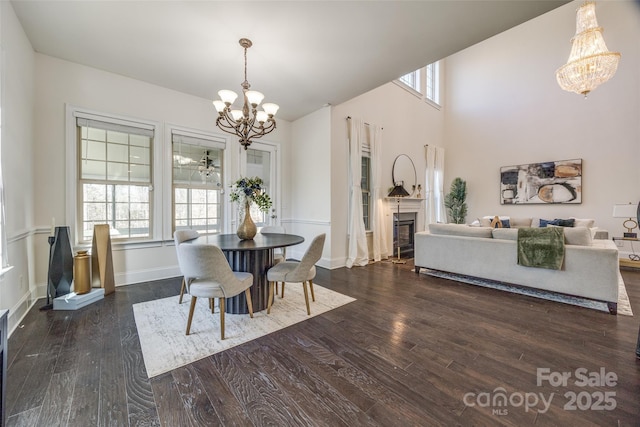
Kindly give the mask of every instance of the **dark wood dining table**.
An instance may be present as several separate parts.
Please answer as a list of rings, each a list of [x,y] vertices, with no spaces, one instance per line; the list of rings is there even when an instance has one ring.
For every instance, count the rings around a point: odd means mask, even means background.
[[[267,270],[273,266],[274,254],[274,249],[296,245],[304,242],[304,237],[291,234],[269,233],[264,234],[259,233],[251,240],[242,240],[235,234],[218,234],[202,236],[192,241],[192,244],[208,244],[218,246],[224,253],[231,267],[235,271],[248,272],[253,274],[253,284],[251,288],[251,296],[254,312],[266,310],[268,302],[268,284],[266,276]],[[236,296],[225,300],[225,312],[231,314],[248,314],[245,294],[243,292]]]

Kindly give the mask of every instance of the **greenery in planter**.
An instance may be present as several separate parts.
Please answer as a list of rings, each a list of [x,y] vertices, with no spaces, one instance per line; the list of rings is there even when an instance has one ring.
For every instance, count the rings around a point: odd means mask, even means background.
[[[467,206],[465,202],[466,198],[466,182],[459,177],[456,177],[451,184],[451,190],[445,197],[445,207],[447,208],[447,212],[452,222],[458,224],[464,224],[467,212]]]

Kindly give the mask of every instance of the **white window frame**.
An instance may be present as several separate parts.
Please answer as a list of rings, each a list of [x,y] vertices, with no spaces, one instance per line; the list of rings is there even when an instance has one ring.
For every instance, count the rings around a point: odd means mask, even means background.
[[[146,238],[126,239],[122,241],[112,239],[112,245],[118,248],[122,247],[156,246],[162,241],[162,222],[163,191],[155,191],[161,188],[162,174],[163,136],[158,122],[154,121],[123,116],[91,110],[67,104],[65,108],[66,181],[66,222],[70,227],[71,240],[76,247],[90,247],[92,242],[80,242],[81,237],[78,232],[78,219],[79,207],[78,186],[79,182],[78,171],[78,148],[77,117],[81,117],[89,119],[135,127],[141,127],[153,130],[151,167],[152,175],[150,190],[150,237]]]
[[[222,203],[221,212],[221,232],[224,233],[227,228],[228,202],[227,192],[229,172],[228,139],[221,135],[171,124],[166,124],[165,131],[164,168],[168,172],[164,175],[163,192],[168,202],[163,208],[163,216],[168,219],[163,226],[164,240],[173,240],[173,199],[173,134],[177,134],[198,139],[203,141],[203,147],[222,149],[223,174],[221,177],[221,199]]]
[[[435,108],[440,110],[442,107],[441,96],[442,90],[441,73],[442,61],[437,61],[410,73],[405,74],[405,76],[413,73],[417,73],[419,78],[419,84],[412,86],[403,81],[401,77],[393,81],[396,84]],[[428,82],[432,88],[433,86],[433,95],[429,97],[427,95]],[[430,82],[426,81],[429,77],[432,81]],[[427,69],[431,67],[431,71]]]

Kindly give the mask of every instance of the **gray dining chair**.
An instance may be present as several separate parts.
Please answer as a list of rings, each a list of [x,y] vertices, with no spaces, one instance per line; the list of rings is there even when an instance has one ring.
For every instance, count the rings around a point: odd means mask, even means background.
[[[281,247],[283,248],[278,248],[274,249],[273,257],[273,265],[277,265],[277,264],[286,260],[286,247]],[[261,228],[260,233],[263,234],[275,233],[282,234],[286,234],[286,229],[281,226],[266,226]],[[278,294],[278,284],[276,281],[275,288],[275,293]]]
[[[266,226],[261,228],[260,233],[263,234],[275,233],[280,234],[286,234],[286,229],[281,226]],[[286,260],[286,248],[278,248],[274,250],[274,265]]]
[[[313,278],[315,278],[316,272],[315,265],[321,258],[326,235],[320,233],[312,242],[300,261],[284,261],[274,266],[267,271],[267,278],[269,285],[269,289],[267,313],[269,315],[274,296],[274,288],[276,282],[281,282],[282,286],[281,298],[284,297],[285,282],[301,282],[304,290],[307,313],[310,316],[310,309],[307,286],[307,281],[309,284],[309,288],[311,292],[312,300],[315,301],[315,297],[313,289]]]
[[[177,254],[178,258],[178,265],[181,272],[183,276],[180,293],[179,304],[182,304],[183,297],[186,287],[186,282],[180,258],[180,253],[178,252],[178,248],[180,244],[187,241],[194,240],[200,236],[198,232],[194,230],[188,229],[181,230],[176,230],[174,233],[174,240]]]
[[[186,331],[186,336],[189,334],[197,298],[219,298],[221,338],[224,341],[225,331],[225,300],[238,295],[244,291],[250,317],[253,318],[253,310],[250,289],[253,283],[253,274],[245,272],[236,272],[232,270],[221,249],[213,245],[181,244],[178,248],[184,269],[184,273],[188,292],[191,296],[191,302]]]

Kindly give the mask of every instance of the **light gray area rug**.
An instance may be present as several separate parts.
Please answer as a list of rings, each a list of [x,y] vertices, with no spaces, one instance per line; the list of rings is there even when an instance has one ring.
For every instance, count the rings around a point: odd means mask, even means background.
[[[496,281],[434,270],[425,269],[424,272],[428,275],[451,280],[515,293],[583,307],[594,309],[600,311],[609,312],[608,308],[606,303],[573,296],[555,293],[543,290],[522,287]],[[618,272],[618,280],[619,290],[617,314],[629,316],[633,316],[633,314],[626,289],[622,276]]]
[[[287,283],[284,298],[276,297],[269,316],[265,310],[254,314],[253,320],[248,314],[244,315],[225,314],[225,340],[220,340],[219,310],[217,306],[213,315],[209,308],[207,299],[201,297],[197,300],[189,337],[185,333],[191,297],[186,294],[182,304],[178,304],[179,296],[150,301],[133,305],[134,315],[148,377],[150,378],[196,361],[216,353],[260,337],[326,312],[356,300],[355,299],[314,284],[315,302],[310,300],[311,316],[307,316],[302,285],[298,283]]]

